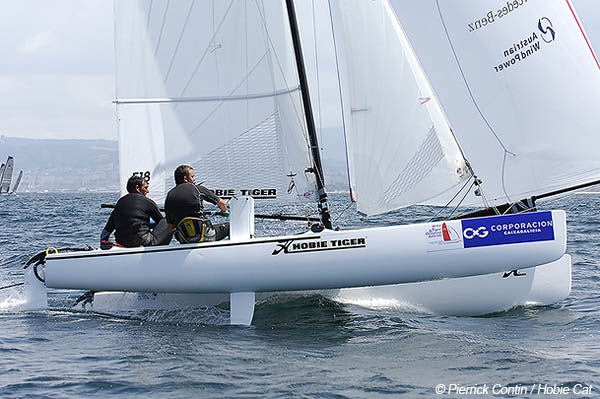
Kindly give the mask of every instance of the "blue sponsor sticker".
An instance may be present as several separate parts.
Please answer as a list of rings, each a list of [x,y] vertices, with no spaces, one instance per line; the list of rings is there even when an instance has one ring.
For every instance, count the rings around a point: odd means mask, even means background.
[[[553,240],[554,236],[552,213],[548,211],[544,212],[540,212],[488,217],[483,218],[467,219],[461,221],[462,225],[464,248],[517,243]]]

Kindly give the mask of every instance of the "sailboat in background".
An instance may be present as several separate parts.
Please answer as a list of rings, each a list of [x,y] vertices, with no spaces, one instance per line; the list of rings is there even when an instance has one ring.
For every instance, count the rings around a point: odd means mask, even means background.
[[[14,158],[11,156],[9,156],[5,164],[3,164],[3,169],[2,173],[0,177],[0,194],[9,193],[10,187],[12,181],[12,177],[14,166]]]
[[[194,2],[143,1],[115,3],[117,78],[117,101],[121,187],[133,173],[149,179],[151,198],[161,204],[172,184],[171,172],[179,163],[191,163],[206,184],[224,198],[232,197],[232,233],[230,242],[193,244],[170,247],[118,248],[67,253],[43,253],[30,261],[29,282],[41,287],[180,294],[195,293],[198,305],[219,298],[230,299],[232,324],[250,324],[257,293],[333,289],[409,283],[481,275],[560,262],[570,269],[570,259],[566,251],[566,223],[563,211],[536,212],[353,230],[333,231],[293,0],[284,2],[260,1],[250,4],[232,1],[201,6]],[[382,70],[364,76],[360,71],[376,58],[349,56],[339,66],[342,75],[351,77],[342,87],[342,99],[351,91],[352,104],[344,102],[352,193],[362,213],[380,213],[408,205],[452,198],[468,183],[480,185],[435,96],[387,1],[339,5],[345,43],[358,39],[348,34],[357,15],[378,27],[371,36],[366,36],[356,45],[377,45],[375,34],[383,34],[395,51],[386,54],[395,70],[384,61]],[[312,204],[320,219],[305,234],[260,238],[254,238],[253,199],[283,205]]]
[[[23,171],[20,171],[17,177],[16,183],[14,185],[10,193],[13,194],[17,191],[19,186],[22,179],[23,173]]]
[[[18,176],[17,181],[13,187],[12,192],[10,188],[12,180],[14,165],[14,158],[11,156],[9,156],[5,164],[0,167],[0,194],[11,194],[15,193],[20,183],[22,177],[23,171],[20,171]]]

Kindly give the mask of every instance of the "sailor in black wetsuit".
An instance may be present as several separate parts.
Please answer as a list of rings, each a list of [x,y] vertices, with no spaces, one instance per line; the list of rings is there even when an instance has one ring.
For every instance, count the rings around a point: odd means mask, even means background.
[[[199,184],[195,185],[195,176],[193,168],[187,165],[181,165],[176,169],[174,174],[176,186],[168,192],[165,202],[165,208],[167,221],[175,230],[175,236],[177,240],[183,243],[221,240],[229,235],[229,223],[213,224],[205,218],[203,202],[205,200],[218,206],[223,213],[227,212],[227,204],[211,191]],[[188,222],[187,227],[182,224]]]
[[[167,245],[171,241],[172,235],[171,231],[166,220],[161,213],[155,202],[146,197],[148,191],[148,182],[139,176],[132,176],[127,183],[127,188],[128,194],[119,199],[115,207],[110,216],[108,221],[101,234],[101,247],[105,248],[110,235],[114,230],[117,243],[127,247],[131,247],[161,245]],[[156,223],[155,227],[152,231],[149,225],[151,217]]]

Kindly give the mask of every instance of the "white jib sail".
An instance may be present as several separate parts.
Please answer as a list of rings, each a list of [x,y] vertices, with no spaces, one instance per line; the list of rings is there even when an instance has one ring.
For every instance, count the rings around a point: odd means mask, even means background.
[[[162,203],[167,191],[174,186],[173,171],[180,163],[194,166],[197,181],[216,191],[220,197],[245,194],[287,202],[315,198],[314,176],[304,171],[312,166],[305,126],[305,119],[285,2],[265,1],[193,1],[115,1],[117,96],[121,188],[134,172],[150,177],[150,196],[158,203]]]
[[[497,204],[600,179],[600,157],[596,154],[600,143],[598,105],[600,101],[600,65],[570,1],[529,0],[516,2],[455,0],[451,1],[428,0],[416,2],[391,1],[437,94],[464,152],[483,183],[484,193]],[[468,203],[481,203],[480,199],[470,197]]]
[[[465,167],[464,160],[437,100],[392,9],[386,0],[346,2],[331,0],[334,31],[340,73],[351,190],[359,212],[366,214],[376,214],[426,201],[459,185],[469,174]]]
[[[2,176],[0,180],[0,193],[8,193],[11,184],[13,172],[14,164],[14,158],[11,156],[9,156],[3,170]]]

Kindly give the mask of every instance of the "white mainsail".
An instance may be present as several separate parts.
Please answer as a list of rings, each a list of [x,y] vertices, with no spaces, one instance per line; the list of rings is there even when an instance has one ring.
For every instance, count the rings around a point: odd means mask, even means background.
[[[598,104],[600,100],[600,64],[588,40],[570,1],[530,0],[518,3],[501,1],[483,2],[463,0],[449,1],[430,0],[415,2],[390,0],[437,94],[464,152],[476,173],[483,181],[483,189],[487,196],[497,204],[519,200],[525,197],[590,182],[600,178],[600,159],[596,150],[600,145]],[[481,204],[481,199],[471,196],[465,204]]]
[[[307,140],[300,88],[285,6],[284,2],[261,1],[139,1],[115,2],[116,74],[121,188],[134,172],[150,177],[150,196],[158,203],[162,203],[167,191],[174,185],[173,170],[180,164],[190,164],[196,169],[196,178],[221,196],[249,194],[259,198],[274,198],[286,202],[306,198],[315,200],[315,177],[305,171],[313,165]]]
[[[1,177],[0,182],[0,193],[8,193],[12,179],[14,164],[14,158],[11,156],[9,156],[4,167],[4,170]]]
[[[470,176],[461,153],[434,93],[399,23],[387,1],[372,1],[354,2],[332,1],[333,23],[340,72],[351,191],[359,211],[365,214],[377,214],[428,200],[455,187]]]

